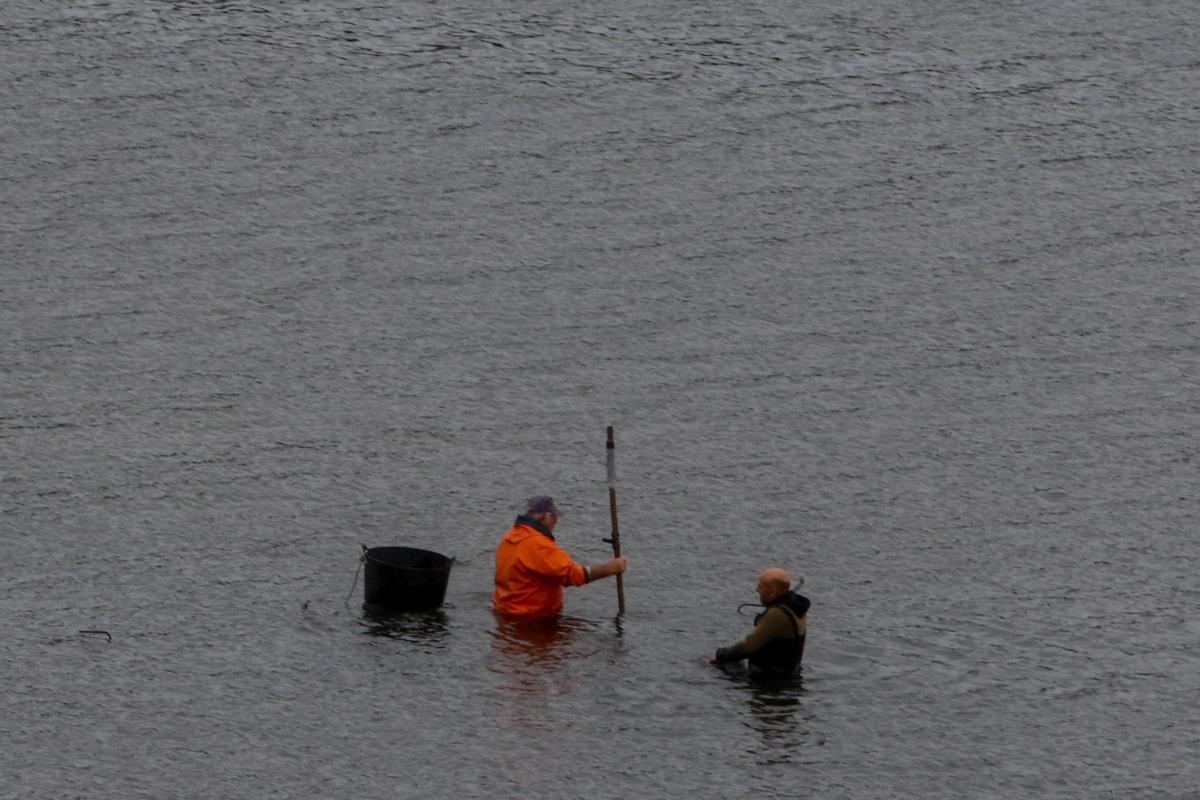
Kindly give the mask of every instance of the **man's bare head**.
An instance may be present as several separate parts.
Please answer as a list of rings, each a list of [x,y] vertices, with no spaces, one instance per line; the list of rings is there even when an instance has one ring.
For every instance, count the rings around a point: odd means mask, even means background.
[[[792,580],[789,575],[784,569],[776,567],[764,569],[760,574],[756,589],[763,603],[768,604],[784,594],[790,589]]]

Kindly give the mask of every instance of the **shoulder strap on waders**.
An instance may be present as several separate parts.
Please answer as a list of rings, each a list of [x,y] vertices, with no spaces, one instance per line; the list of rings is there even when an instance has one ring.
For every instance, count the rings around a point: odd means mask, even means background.
[[[797,617],[793,611],[782,603],[777,606],[785,612],[793,630],[793,634],[794,638],[800,638],[800,634],[797,621]]]

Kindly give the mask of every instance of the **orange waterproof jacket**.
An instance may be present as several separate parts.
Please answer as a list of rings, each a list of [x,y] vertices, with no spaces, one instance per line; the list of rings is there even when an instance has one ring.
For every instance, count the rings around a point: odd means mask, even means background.
[[[556,614],[562,609],[564,586],[580,586],[587,582],[588,576],[584,568],[574,562],[556,543],[552,535],[535,520],[520,516],[502,539],[495,554],[495,590],[493,596],[493,609],[499,613],[524,616]]]

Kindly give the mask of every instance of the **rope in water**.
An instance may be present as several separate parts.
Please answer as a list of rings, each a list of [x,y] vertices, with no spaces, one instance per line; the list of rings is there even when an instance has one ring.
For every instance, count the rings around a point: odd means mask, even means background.
[[[344,605],[348,611],[350,607],[349,604],[350,598],[356,589],[358,577],[362,570],[362,566],[366,561],[366,549],[364,545],[364,549],[357,566],[352,585],[344,601]]]

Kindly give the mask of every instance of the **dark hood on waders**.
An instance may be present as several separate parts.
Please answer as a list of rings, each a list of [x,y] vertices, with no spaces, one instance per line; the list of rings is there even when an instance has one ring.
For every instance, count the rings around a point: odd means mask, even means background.
[[[774,602],[770,606],[781,605],[785,606],[795,613],[797,617],[804,617],[811,605],[811,601],[803,595],[799,595],[792,591],[788,591]]]

